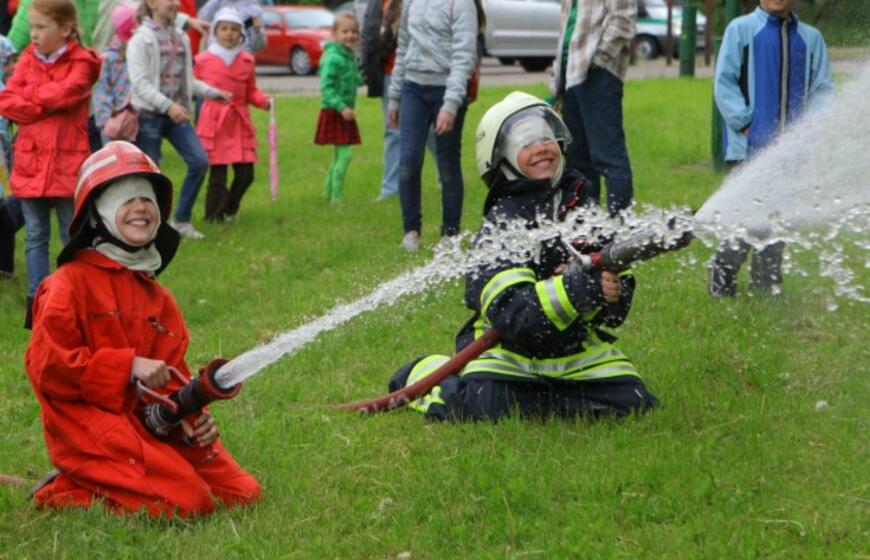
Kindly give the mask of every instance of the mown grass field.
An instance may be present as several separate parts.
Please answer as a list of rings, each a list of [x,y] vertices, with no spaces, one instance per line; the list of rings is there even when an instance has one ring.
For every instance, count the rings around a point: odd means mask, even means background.
[[[212,406],[228,450],[263,483],[264,500],[249,509],[223,510],[203,520],[153,521],[143,516],[117,517],[98,509],[60,513],[40,511],[27,503],[27,489],[0,487],[0,558],[867,558],[870,554],[867,306],[842,301],[836,313],[826,311],[828,281],[815,275],[787,277],[783,298],[713,301],[705,295],[708,249],[697,243],[687,250],[699,263],[693,267],[678,266],[687,259],[667,256],[639,267],[633,314],[619,332],[621,348],[633,358],[663,407],[646,417],[618,422],[510,422],[472,425],[430,424],[407,410],[369,418],[331,410],[322,405],[382,394],[391,371],[415,355],[451,351],[455,332],[466,319],[460,282],[359,317],[253,377],[236,399]],[[180,302],[192,336],[188,362],[196,366],[217,355],[233,356],[369,291],[384,280],[425,261],[436,239],[441,205],[431,162],[424,175],[424,251],[412,256],[400,249],[401,227],[397,201],[377,202],[381,165],[381,118],[377,101],[360,98],[359,117],[364,143],[354,153],[342,206],[325,204],[320,191],[331,152],[312,143],[318,106],[317,98],[280,99],[282,185],[278,202],[270,202],[264,164],[235,224],[201,225],[202,205],[197,204],[195,220],[209,238],[185,243],[162,279]],[[710,81],[654,80],[627,84],[624,116],[639,202],[699,206],[721,181],[709,166]],[[28,333],[19,327],[26,286],[22,250],[17,278],[0,286],[0,472],[37,479],[48,469],[37,404],[22,369]],[[464,227],[477,228],[484,190],[474,170],[473,133],[482,112],[511,89],[485,87],[469,113],[462,161],[467,184]],[[170,175],[180,183],[179,161],[171,154],[165,159]],[[867,268],[855,267],[867,284]],[[265,134],[264,114],[255,115]]]

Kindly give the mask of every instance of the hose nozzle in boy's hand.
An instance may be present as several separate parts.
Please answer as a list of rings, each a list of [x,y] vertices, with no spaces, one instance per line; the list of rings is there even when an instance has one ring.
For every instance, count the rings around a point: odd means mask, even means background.
[[[211,361],[200,369],[200,376],[192,380],[188,380],[174,368],[167,368],[185,385],[168,396],[159,394],[139,384],[137,388],[142,398],[149,401],[144,410],[142,421],[146,428],[157,437],[167,437],[178,427],[185,418],[199,413],[202,409],[215,400],[229,399],[237,395],[241,388],[240,384],[227,388],[222,387],[215,381],[215,373],[228,361],[220,358]]]

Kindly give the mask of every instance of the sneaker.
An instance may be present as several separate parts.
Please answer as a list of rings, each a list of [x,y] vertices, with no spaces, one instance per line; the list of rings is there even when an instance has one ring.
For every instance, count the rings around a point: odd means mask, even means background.
[[[61,475],[61,471],[56,469],[52,469],[32,488],[28,495],[28,499],[32,499],[35,494],[40,490],[55,480],[59,476]]]
[[[375,202],[381,202],[397,197],[397,193],[388,194],[380,193],[375,200]]]
[[[401,244],[403,248],[409,251],[415,251],[419,249],[420,239],[419,232],[413,230],[407,232],[404,236]]]
[[[176,229],[181,236],[191,239],[201,239],[205,238],[205,235],[195,229],[191,222],[180,222],[173,220],[169,224],[175,229]]]
[[[230,223],[234,222],[236,220],[237,214],[226,214],[224,217],[224,221]]]

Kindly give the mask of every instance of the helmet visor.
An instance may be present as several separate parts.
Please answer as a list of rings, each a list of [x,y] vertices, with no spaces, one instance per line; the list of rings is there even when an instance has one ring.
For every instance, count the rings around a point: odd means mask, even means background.
[[[571,136],[565,124],[551,108],[542,106],[533,106],[522,110],[508,117],[501,126],[495,145],[493,157],[494,162],[506,160],[516,167],[517,152],[521,149],[530,147],[539,142],[558,142],[563,153],[567,144],[571,142]]]

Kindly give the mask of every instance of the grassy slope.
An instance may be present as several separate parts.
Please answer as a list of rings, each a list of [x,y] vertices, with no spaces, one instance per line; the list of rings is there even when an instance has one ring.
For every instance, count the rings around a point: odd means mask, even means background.
[[[140,517],[117,518],[96,510],[58,515],[32,509],[22,489],[0,488],[0,558],[185,556],[190,557],[385,558],[409,551],[417,558],[542,556],[547,557],[844,557],[867,553],[868,524],[866,307],[848,304],[828,314],[817,277],[788,278],[783,299],[712,301],[706,297],[703,267],[680,267],[672,256],[641,266],[634,312],[621,331],[621,347],[635,360],[664,407],[645,418],[617,423],[504,423],[497,425],[431,425],[405,410],[370,419],[331,411],[321,404],[381,394],[390,371],[421,352],[450,352],[454,333],[465,319],[460,282],[360,317],[253,378],[236,400],[213,406],[227,447],[264,484],[265,500],[251,509],[226,511],[196,522],[154,522]],[[402,232],[396,203],[375,203],[380,174],[379,104],[361,98],[360,118],[366,144],[355,150],[344,205],[330,208],[319,195],[330,152],[311,143],[318,100],[295,98],[280,101],[283,185],[278,203],[269,202],[264,166],[236,224],[204,227],[208,240],[185,244],[162,280],[178,297],[193,337],[188,362],[199,365],[216,354],[235,355],[356,296],[427,257],[407,255],[397,246]],[[720,181],[708,168],[710,82],[669,80],[630,83],[625,91],[626,124],[640,201],[700,205]],[[47,468],[36,404],[21,368],[27,334],[17,327],[26,281],[22,272],[0,292],[0,472],[37,477]],[[468,181],[464,225],[475,228],[484,190],[474,178],[473,130],[484,109],[510,90],[487,87],[469,113],[463,162]],[[425,243],[435,242],[440,205],[430,163],[425,175]],[[176,157],[166,158],[172,177],[182,176]],[[690,253],[703,263],[710,251],[695,245]]]

